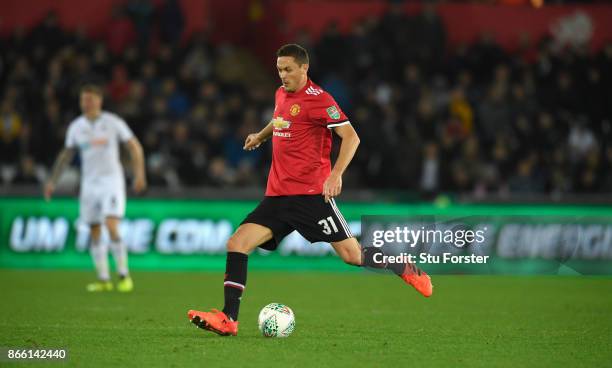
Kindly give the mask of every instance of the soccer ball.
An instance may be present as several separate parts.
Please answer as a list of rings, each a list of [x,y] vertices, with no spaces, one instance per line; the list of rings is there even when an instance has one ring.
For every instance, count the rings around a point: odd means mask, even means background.
[[[295,325],[295,317],[293,311],[288,306],[277,303],[270,303],[263,308],[260,313],[258,319],[258,328],[265,337],[287,337],[293,332]]]

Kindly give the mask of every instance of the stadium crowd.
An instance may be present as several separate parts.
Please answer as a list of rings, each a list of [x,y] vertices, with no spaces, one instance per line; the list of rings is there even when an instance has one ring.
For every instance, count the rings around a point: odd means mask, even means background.
[[[349,34],[342,34],[333,23],[316,42],[304,31],[294,39],[311,51],[311,76],[334,96],[361,136],[362,145],[345,178],[346,188],[401,189],[430,194],[446,191],[482,195],[492,193],[592,193],[612,191],[612,44],[593,54],[584,47],[559,47],[552,39],[532,40],[525,34],[518,49],[509,52],[499,46],[492,35],[484,34],[476,43],[449,48],[444,27],[433,6],[425,6],[421,14],[409,16],[393,7],[381,18],[369,18],[357,23]],[[28,33],[20,29],[0,41],[0,161],[3,186],[43,182],[63,141],[68,123],[79,114],[78,91],[83,81],[103,81],[106,91],[105,108],[122,116],[142,142],[147,156],[147,173],[150,185],[172,188],[207,186],[264,186],[268,171],[270,144],[262,150],[246,152],[241,149],[247,133],[258,131],[270,119],[277,79],[269,65],[263,65],[245,49],[230,45],[212,45],[205,34],[195,34],[182,44],[183,14],[175,1],[168,1],[160,14],[146,6],[147,2],[134,1],[114,12],[113,23],[103,38],[90,39],[83,31],[67,32],[61,29],[53,13]],[[74,170],[63,178],[67,186],[78,178]]]

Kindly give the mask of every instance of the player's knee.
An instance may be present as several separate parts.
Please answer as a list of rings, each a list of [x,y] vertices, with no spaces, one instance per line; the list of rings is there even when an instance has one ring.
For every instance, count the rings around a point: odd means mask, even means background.
[[[346,251],[341,254],[341,256],[344,262],[350,265],[353,265],[358,266],[362,264],[362,259],[361,254],[360,252],[356,252]]]
[[[117,219],[113,218],[107,218],[105,224],[111,241],[116,242],[120,241],[119,225],[119,221]]]
[[[113,229],[112,231],[109,227],[109,235],[112,242],[117,242],[121,240],[120,237],[120,235],[117,229]]]
[[[92,241],[96,242],[100,239],[101,235],[101,228],[99,225],[95,225],[90,227],[90,236]]]
[[[239,252],[244,253],[246,250],[246,246],[239,236],[233,235],[228,239],[226,246],[228,252]]]
[[[349,264],[350,265],[360,266],[362,262],[360,254],[350,254],[344,258],[345,263]]]

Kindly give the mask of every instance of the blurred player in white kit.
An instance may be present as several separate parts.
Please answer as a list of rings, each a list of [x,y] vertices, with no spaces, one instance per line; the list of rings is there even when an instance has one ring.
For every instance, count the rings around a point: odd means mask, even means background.
[[[99,86],[92,84],[82,86],[80,93],[80,105],[83,114],[72,121],[68,128],[64,147],[56,159],[51,176],[45,185],[44,194],[46,201],[50,200],[56,184],[63,170],[72,160],[76,151],[81,155],[80,219],[90,226],[90,251],[97,273],[98,280],[87,285],[87,290],[93,292],[113,290],[114,286],[110,279],[108,257],[108,245],[101,238],[102,224],[106,225],[110,239],[110,248],[114,258],[119,278],[117,289],[122,292],[130,292],[133,288],[133,282],[129,274],[126,244],[122,242],[119,232],[119,224],[124,215],[126,201],[124,173],[120,162],[119,143],[126,144],[131,157],[134,175],[133,188],[136,193],[146,190],[146,180],[144,166],[144,157],[141,144],[124,121],[116,115],[102,110],[103,92]]]

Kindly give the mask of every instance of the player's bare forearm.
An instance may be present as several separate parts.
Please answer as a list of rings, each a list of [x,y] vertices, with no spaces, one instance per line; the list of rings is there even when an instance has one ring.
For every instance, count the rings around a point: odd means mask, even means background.
[[[134,188],[137,193],[145,189],[146,185],[146,179],[144,161],[144,154],[143,149],[139,141],[135,138],[131,138],[127,143],[128,150],[130,153],[133,171],[135,176],[134,181]]]
[[[342,190],[342,175],[350,163],[355,153],[360,142],[358,135],[350,124],[335,127],[335,131],[342,139],[339,154],[335,164],[329,176],[325,181],[323,185],[323,190],[322,194],[327,202],[332,198],[338,196]]]
[[[267,140],[272,136],[273,130],[273,126],[272,122],[270,122],[259,132],[257,134],[258,137],[261,142],[265,142]]]
[[[352,160],[359,144],[360,144],[360,140],[355,130],[349,123],[335,128],[335,133],[339,135],[341,139],[341,144],[339,153],[335,164],[332,170],[332,174],[342,176],[342,175]]]
[[[144,156],[143,149],[139,141],[135,138],[131,138],[127,143],[127,145],[131,158],[132,165],[133,171],[135,176],[139,176],[144,177],[145,170],[144,169]]]
[[[52,173],[47,183],[55,186],[60,176],[65,168],[72,160],[74,156],[75,150],[71,148],[63,148],[58,155],[53,166]]]
[[[46,201],[49,201],[55,189],[55,186],[64,169],[72,160],[74,156],[74,149],[70,148],[63,148],[59,154],[53,166],[52,172],[50,177],[47,181],[44,186],[44,196]]]
[[[243,149],[248,150],[253,150],[257,148],[264,142],[272,136],[273,126],[272,122],[271,122],[258,133],[249,134],[246,139]]]

